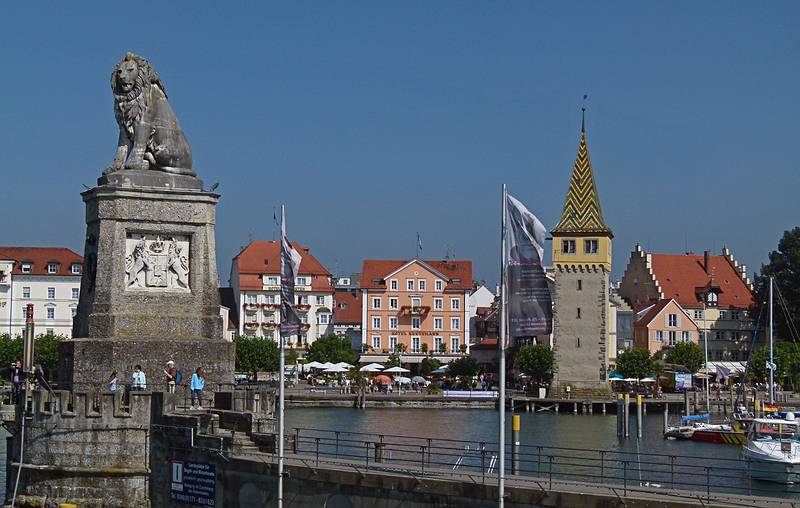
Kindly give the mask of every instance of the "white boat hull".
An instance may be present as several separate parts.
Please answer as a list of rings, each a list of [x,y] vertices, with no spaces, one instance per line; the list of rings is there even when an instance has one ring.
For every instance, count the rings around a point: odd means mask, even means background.
[[[763,456],[763,455],[748,448],[743,448],[742,454],[744,458],[750,462],[750,478],[787,484],[800,483],[800,463],[795,462],[771,460]]]

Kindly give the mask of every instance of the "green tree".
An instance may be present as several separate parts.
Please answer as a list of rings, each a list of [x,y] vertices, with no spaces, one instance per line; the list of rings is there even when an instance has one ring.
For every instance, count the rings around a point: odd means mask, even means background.
[[[53,335],[41,334],[36,336],[34,355],[36,364],[40,364],[45,369],[45,373],[49,376],[57,367],[59,355],[59,343],[67,338],[62,335]]]
[[[421,362],[420,367],[420,371],[422,375],[430,375],[431,372],[438,369],[441,365],[441,362],[437,359],[430,357],[425,357]]]
[[[449,363],[448,374],[461,377],[471,378],[475,376],[479,369],[477,361],[472,356],[464,356],[454,360]]]
[[[261,371],[276,372],[279,367],[279,351],[277,343],[271,339],[259,338],[251,338],[239,336],[235,338],[236,354],[236,371],[254,373]]]
[[[773,276],[775,284],[782,295],[783,299],[775,292],[774,319],[776,338],[786,340],[800,340],[800,321],[800,266],[800,226],[785,232],[778,244],[778,249],[769,253],[769,263],[761,266],[761,273],[755,277],[755,288],[754,295],[758,306],[768,301],[769,278]],[[757,306],[753,318],[757,317]]]
[[[429,350],[427,343],[423,343],[421,346],[421,351],[423,355],[427,354]]]
[[[0,334],[0,367],[8,367],[18,359],[22,360],[23,341],[19,338],[14,338],[7,334]]]
[[[396,351],[402,354],[403,352],[404,354],[407,350],[407,344],[403,343],[399,343],[396,347]]]
[[[616,370],[627,378],[634,378],[641,379],[653,373],[654,367],[649,350],[640,348],[632,348],[624,351],[617,356]]]
[[[530,376],[532,382],[538,385],[547,384],[550,380],[552,376],[552,370],[554,362],[554,354],[548,345],[540,344],[530,344],[521,347],[516,356],[515,365],[524,373]]]
[[[397,367],[401,365],[401,359],[399,354],[394,352],[389,355],[387,362],[384,364],[385,368]]]
[[[773,360],[776,366],[774,373],[774,378],[776,382],[782,382],[787,379],[791,382],[792,389],[800,385],[800,345],[793,343],[781,342],[774,347]],[[766,365],[769,360],[769,350],[768,346],[763,346],[754,350],[750,355],[748,366],[748,379],[752,381],[767,383],[769,378],[769,372]]]
[[[467,353],[467,345],[465,344],[461,344],[459,347],[459,353],[463,354],[462,355]]]
[[[285,351],[285,365],[294,365],[298,363],[299,358],[299,354],[296,349],[290,348]]]
[[[704,351],[698,345],[693,342],[680,342],[666,351],[666,358],[669,363],[681,365],[685,367],[694,375],[703,365],[705,361]]]
[[[329,362],[334,363],[345,362],[351,364],[356,364],[358,360],[358,354],[353,348],[349,338],[335,335],[328,335],[313,342],[308,349],[307,358],[311,361],[317,361],[321,363]]]

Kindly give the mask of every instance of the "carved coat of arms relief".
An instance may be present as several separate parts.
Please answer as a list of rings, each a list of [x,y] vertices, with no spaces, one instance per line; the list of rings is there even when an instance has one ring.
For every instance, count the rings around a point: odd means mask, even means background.
[[[187,238],[174,236],[167,238],[158,237],[150,238],[143,234],[129,234],[126,240],[126,289],[154,289],[189,291],[189,242]]]

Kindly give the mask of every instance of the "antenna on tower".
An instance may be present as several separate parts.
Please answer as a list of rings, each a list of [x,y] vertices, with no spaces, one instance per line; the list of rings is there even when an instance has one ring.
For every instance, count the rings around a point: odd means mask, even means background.
[[[582,113],[582,117],[581,132],[585,132],[585,112],[587,108],[586,106],[588,97],[588,93],[583,95],[583,100],[581,109]]]

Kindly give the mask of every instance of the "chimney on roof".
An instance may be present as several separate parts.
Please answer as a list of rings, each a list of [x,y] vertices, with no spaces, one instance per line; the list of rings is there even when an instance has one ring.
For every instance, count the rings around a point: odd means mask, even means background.
[[[705,272],[710,275],[710,268],[709,264],[710,252],[707,250],[704,251],[704,256],[703,267]]]

